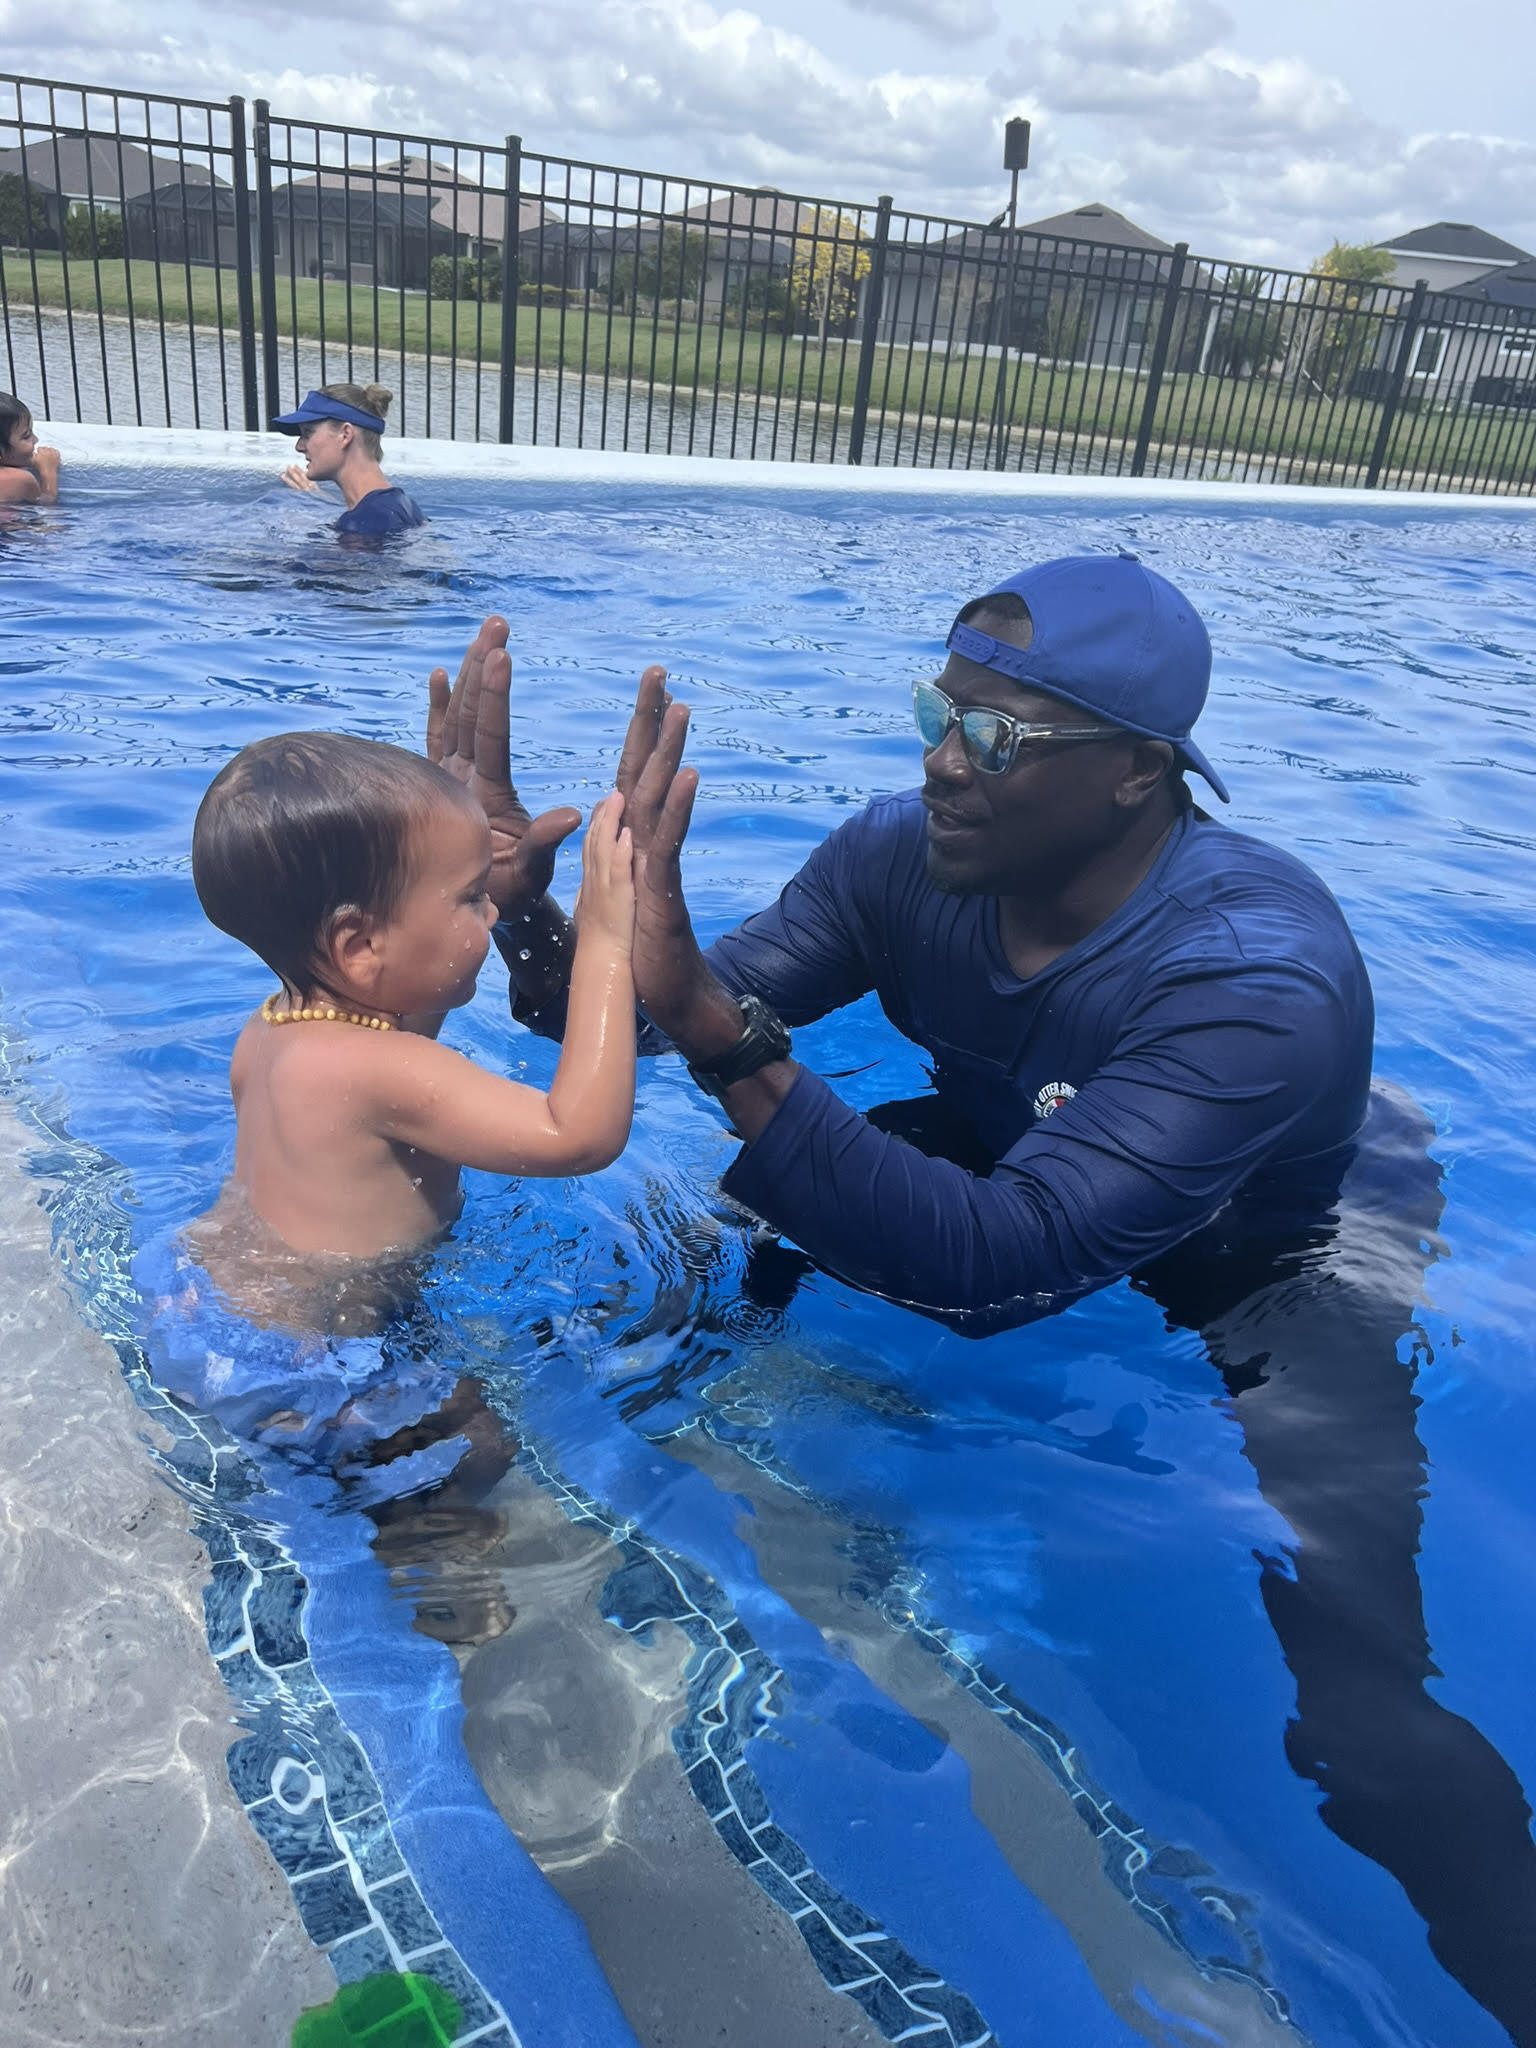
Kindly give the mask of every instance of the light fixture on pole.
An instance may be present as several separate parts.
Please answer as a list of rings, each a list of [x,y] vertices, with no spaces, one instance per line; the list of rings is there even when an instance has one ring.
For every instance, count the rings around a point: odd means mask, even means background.
[[[1011,191],[1008,212],[1008,223],[1010,230],[1016,226],[1019,173],[1028,167],[1031,124],[1026,118],[1015,117],[1006,122],[1004,142],[1004,168],[1011,172]]]

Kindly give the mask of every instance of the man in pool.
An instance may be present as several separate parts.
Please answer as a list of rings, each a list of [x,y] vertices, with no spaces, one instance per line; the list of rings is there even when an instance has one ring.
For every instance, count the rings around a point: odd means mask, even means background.
[[[665,703],[659,671],[644,681],[621,769],[644,849],[645,921],[636,976],[644,1009],[748,1143],[724,1179],[725,1191],[843,1276],[978,1332],[1029,1321],[1145,1265],[1205,1226],[1222,1248],[1330,1195],[1367,1107],[1373,1023],[1370,983],[1342,915],[1322,883],[1289,855],[1213,822],[1191,799],[1186,771],[1227,792],[1190,735],[1207,694],[1211,656],[1205,626],[1179,591],[1130,556],[1093,555],[1040,564],[964,607],[949,634],[944,672],[913,691],[926,777],[922,790],[875,801],[819,848],[774,904],[703,953],[689,925],[678,860],[697,777],[679,765],[688,712]],[[869,1119],[793,1059],[788,1031],[874,990],[889,1020],[932,1059],[936,1094]],[[516,1016],[558,1033],[568,944],[562,913],[530,892],[505,929]],[[484,647],[485,708],[503,657]]]
[[[1127,1274],[1178,1325],[1198,1330],[1226,1386],[1263,1494],[1295,1532],[1295,1546],[1260,1562],[1260,1592],[1298,1688],[1285,1746],[1294,1770],[1323,1789],[1321,1817],[1337,1836],[1393,1873],[1425,1921],[1435,1955],[1527,2047],[1536,2048],[1536,1857],[1520,1782],[1478,1729],[1437,1702],[1416,1566],[1425,1479],[1412,1366],[1398,1357],[1437,1245],[1441,1198],[1425,1123],[1403,1099],[1371,1090],[1372,999],[1364,966],[1337,904],[1299,861],[1209,819],[1185,786],[1189,770],[1226,793],[1190,733],[1206,698],[1211,654],[1204,626],[1178,590],[1129,557],[1086,556],[1027,569],[961,610],[941,674],[913,690],[925,771],[922,790],[874,802],[820,846],[773,906],[701,951],[683,898],[679,858],[698,778],[681,764],[689,714],[666,697],[662,669],[644,673],[618,776],[637,850],[636,985],[645,1012],[746,1140],[724,1188],[804,1249],[760,1248],[746,1284],[782,1303],[811,1260],[978,1336],[1029,1322]],[[453,688],[435,672],[428,748],[475,788],[511,855],[498,932],[517,1018],[558,1036],[571,955],[569,920],[547,892],[557,845],[580,821],[569,808],[528,817],[508,779],[507,628],[487,620]],[[793,1058],[787,1030],[875,991],[893,1025],[930,1055],[935,1093],[861,1116]]]

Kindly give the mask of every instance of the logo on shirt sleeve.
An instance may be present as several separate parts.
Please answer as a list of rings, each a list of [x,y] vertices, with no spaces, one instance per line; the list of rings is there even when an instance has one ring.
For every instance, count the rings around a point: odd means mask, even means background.
[[[1074,1098],[1078,1091],[1072,1084],[1064,1081],[1053,1081],[1042,1086],[1034,1098],[1033,1106],[1035,1118],[1039,1120],[1049,1117],[1066,1102]]]

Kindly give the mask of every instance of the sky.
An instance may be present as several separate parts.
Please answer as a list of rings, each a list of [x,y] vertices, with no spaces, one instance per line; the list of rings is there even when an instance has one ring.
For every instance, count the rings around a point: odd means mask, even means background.
[[[223,98],[233,91],[270,98],[275,112],[489,142],[520,132],[526,148],[866,204],[884,191],[909,208],[985,220],[1006,200],[1002,124],[1017,113],[1034,124],[1019,218],[1036,220],[1093,200],[1117,208],[1166,241],[1187,240],[1197,254],[1305,266],[1334,240],[1373,241],[1441,219],[1473,222],[1536,252],[1536,11],[1522,0],[1477,0],[1461,9],[1426,0],[1076,0],[764,0],[740,8],[693,0],[329,0],[323,18],[286,0],[200,6],[172,0],[0,0],[0,46],[7,67],[35,75]]]

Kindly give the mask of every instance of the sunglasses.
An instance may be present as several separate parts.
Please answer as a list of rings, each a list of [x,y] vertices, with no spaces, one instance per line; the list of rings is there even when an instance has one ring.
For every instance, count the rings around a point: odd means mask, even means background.
[[[1080,743],[1120,738],[1119,732],[1099,727],[1062,727],[1032,723],[986,707],[960,708],[934,681],[919,681],[912,687],[915,719],[925,752],[941,747],[952,728],[958,725],[966,759],[980,774],[1003,775],[1012,767],[1021,750],[1046,741]]]

